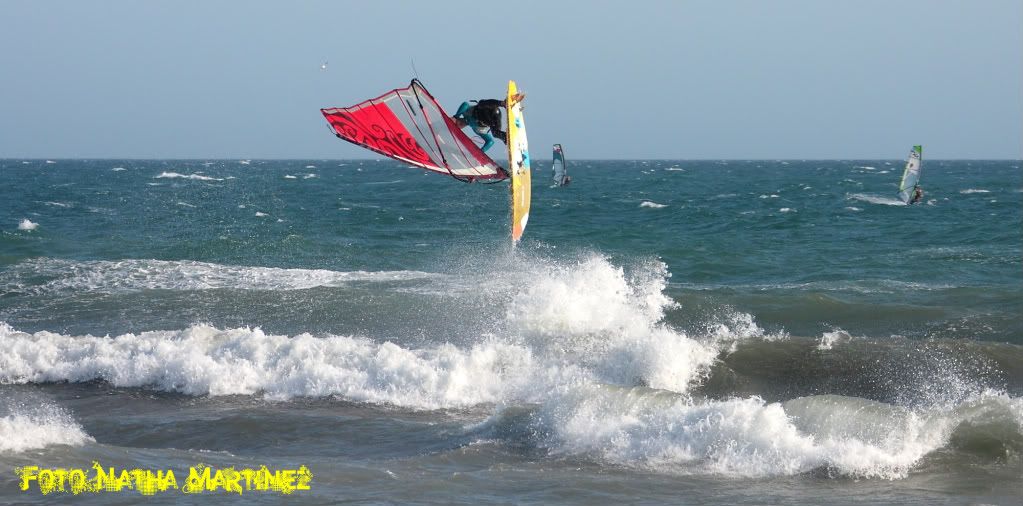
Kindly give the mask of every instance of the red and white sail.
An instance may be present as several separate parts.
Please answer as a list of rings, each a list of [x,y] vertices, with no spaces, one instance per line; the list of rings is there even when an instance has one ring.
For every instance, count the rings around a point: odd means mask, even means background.
[[[499,180],[507,177],[506,172],[481,150],[458,126],[418,80],[413,80],[408,87],[394,90],[350,107],[320,109],[338,137],[391,158],[425,169],[448,175],[467,182],[486,179]]]

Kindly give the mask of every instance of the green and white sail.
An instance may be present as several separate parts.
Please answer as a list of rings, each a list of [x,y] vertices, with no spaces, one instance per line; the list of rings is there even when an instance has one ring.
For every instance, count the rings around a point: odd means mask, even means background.
[[[913,197],[914,191],[919,183],[921,173],[922,157],[922,145],[915,145],[909,155],[899,189],[899,196],[904,203],[909,204]]]

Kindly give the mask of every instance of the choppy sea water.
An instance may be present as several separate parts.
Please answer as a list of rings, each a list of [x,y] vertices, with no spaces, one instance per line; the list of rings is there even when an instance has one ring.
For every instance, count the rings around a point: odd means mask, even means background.
[[[1018,504],[1023,486],[1023,174],[1018,161],[923,161],[924,204],[905,207],[895,198],[903,161],[569,161],[573,185],[549,188],[549,164],[537,164],[530,224],[520,247],[509,247],[508,184],[468,185],[386,161],[273,161],[1,160],[0,201],[0,502],[48,503],[72,498],[19,491],[15,467],[107,467],[185,470],[201,462],[219,468],[310,468],[312,489],[286,497],[295,502],[806,504]],[[230,495],[165,493],[143,499],[154,503],[204,503]],[[75,503],[137,503],[137,491],[73,496]],[[239,500],[276,505],[283,495],[252,491]]]

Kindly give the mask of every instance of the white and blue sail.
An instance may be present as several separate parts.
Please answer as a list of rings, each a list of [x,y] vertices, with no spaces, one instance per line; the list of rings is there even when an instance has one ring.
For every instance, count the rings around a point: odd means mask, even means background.
[[[563,186],[568,183],[569,179],[567,175],[567,168],[562,147],[559,143],[553,145],[552,177],[555,185],[559,186]]]
[[[907,204],[911,203],[921,175],[922,155],[922,145],[915,145],[909,155],[899,188],[899,195],[902,201]]]

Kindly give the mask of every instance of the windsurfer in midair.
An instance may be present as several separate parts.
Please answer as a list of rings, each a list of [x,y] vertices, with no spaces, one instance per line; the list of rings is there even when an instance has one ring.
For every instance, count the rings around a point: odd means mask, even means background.
[[[452,117],[459,127],[470,126],[474,132],[484,140],[481,150],[485,152],[494,144],[494,136],[507,144],[507,133],[502,130],[502,122],[501,107],[507,108],[506,101],[493,99],[480,99],[474,104],[470,102],[463,102]],[[520,93],[513,97],[514,102],[518,102],[525,98],[525,95]]]

